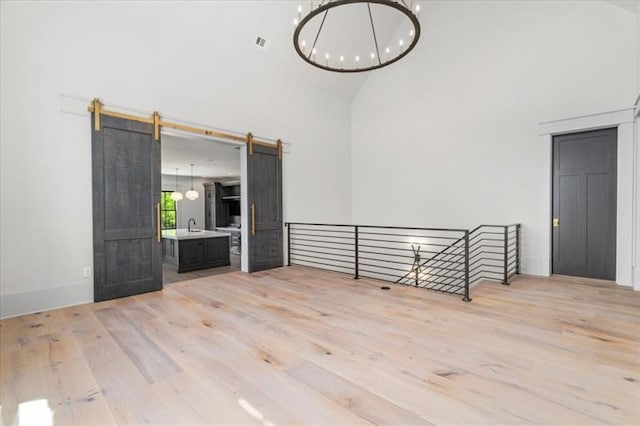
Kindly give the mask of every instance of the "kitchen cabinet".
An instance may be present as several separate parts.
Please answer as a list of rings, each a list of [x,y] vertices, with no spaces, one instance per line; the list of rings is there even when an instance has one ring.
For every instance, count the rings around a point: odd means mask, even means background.
[[[167,230],[163,231],[163,245],[164,261],[176,265],[178,273],[193,271],[197,270],[230,265],[229,243],[230,238],[228,233],[224,233],[212,231],[200,231],[190,232],[180,229],[178,230]]]

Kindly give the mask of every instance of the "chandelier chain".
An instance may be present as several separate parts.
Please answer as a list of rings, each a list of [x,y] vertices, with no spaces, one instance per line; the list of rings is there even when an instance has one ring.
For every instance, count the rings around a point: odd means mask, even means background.
[[[377,58],[380,65],[382,64],[381,62],[380,55],[377,38],[373,20],[372,15],[371,8],[369,3],[367,3],[367,4],[372,31],[376,49]]]
[[[327,9],[323,17],[322,21],[315,38],[313,45],[311,49],[308,57],[311,58],[311,56],[312,56],[319,37],[320,33],[322,29],[328,13],[330,9]]]

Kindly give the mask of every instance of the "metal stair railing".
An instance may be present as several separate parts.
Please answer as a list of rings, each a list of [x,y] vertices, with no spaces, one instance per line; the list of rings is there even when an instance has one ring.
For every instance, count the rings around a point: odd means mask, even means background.
[[[499,281],[507,286],[513,276],[520,273],[520,224],[504,225],[481,225],[470,231],[462,229],[399,227],[360,225],[301,223],[287,222],[287,265],[296,264],[352,274],[356,278],[365,277],[447,293],[463,295],[463,300],[470,301],[470,286],[481,280]]]

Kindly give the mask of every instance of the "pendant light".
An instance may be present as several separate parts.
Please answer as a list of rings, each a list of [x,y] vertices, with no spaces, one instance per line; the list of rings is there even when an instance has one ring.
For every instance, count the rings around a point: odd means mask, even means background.
[[[183,195],[182,193],[178,191],[178,168],[176,168],[176,184],[175,189],[170,195],[171,199],[172,199],[175,201],[179,201],[183,199]]]
[[[191,189],[185,193],[186,197],[186,198],[190,200],[194,200],[198,198],[199,197],[199,193],[193,188],[193,170],[194,164],[191,164]]]

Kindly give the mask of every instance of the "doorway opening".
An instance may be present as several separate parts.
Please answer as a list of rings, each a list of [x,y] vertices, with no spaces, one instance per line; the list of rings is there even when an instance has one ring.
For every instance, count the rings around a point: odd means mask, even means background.
[[[241,144],[222,142],[213,139],[162,131],[162,155],[161,159],[162,181],[161,214],[163,263],[162,273],[164,285],[188,280],[240,271],[243,247],[241,235],[241,196],[244,190],[241,174]],[[171,196],[177,193],[182,194],[181,198]]]
[[[617,177],[617,127],[553,136],[552,201],[552,274],[615,281],[616,275]]]

